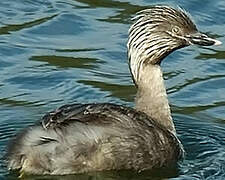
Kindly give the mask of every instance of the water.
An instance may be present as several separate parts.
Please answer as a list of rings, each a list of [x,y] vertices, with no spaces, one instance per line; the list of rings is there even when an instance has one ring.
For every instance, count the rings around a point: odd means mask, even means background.
[[[0,96],[0,152],[4,155],[7,142],[21,129],[33,123],[42,117],[44,113],[66,103],[77,102],[109,102],[133,106],[133,100],[136,92],[130,76],[126,60],[126,48],[127,32],[131,23],[130,19],[135,12],[155,2],[147,0],[107,0],[103,1],[91,0],[1,0],[0,5]],[[225,179],[225,63],[225,39],[224,35],[225,23],[225,4],[224,0],[213,1],[209,0],[202,1],[194,0],[185,1],[178,0],[168,1],[164,0],[159,3],[181,6],[191,14],[199,29],[223,42],[223,46],[202,48],[196,47],[190,47],[174,52],[163,62],[162,67],[164,71],[169,98],[177,131],[186,151],[186,158],[182,163],[179,172],[171,175],[172,179],[178,180],[201,179]],[[72,176],[63,177],[65,179],[151,179],[148,174],[139,175],[128,172],[121,173],[117,172],[112,173],[106,172],[88,175]],[[17,179],[16,174],[10,174],[1,159],[0,164],[0,179]],[[159,172],[154,179],[159,179],[165,172]],[[61,177],[45,177],[46,179],[60,179]],[[32,179],[43,179],[44,177],[29,177]]]

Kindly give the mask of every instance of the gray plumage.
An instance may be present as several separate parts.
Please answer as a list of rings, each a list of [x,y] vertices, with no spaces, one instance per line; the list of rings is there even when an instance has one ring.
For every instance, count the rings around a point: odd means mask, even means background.
[[[18,169],[22,172],[33,174],[68,174],[81,173],[93,171],[128,169],[133,169],[139,172],[141,171],[169,167],[175,165],[183,157],[183,150],[182,146],[177,138],[171,115],[160,67],[160,63],[164,57],[174,50],[191,44],[208,45],[219,44],[219,41],[214,40],[198,32],[196,27],[184,11],[175,9],[165,6],[153,6],[146,10],[140,11],[134,19],[136,21],[131,27],[129,32],[128,49],[129,64],[134,81],[138,88],[135,109],[108,103],[100,104],[76,104],[66,105],[45,115],[41,121],[19,133],[9,146],[7,156],[9,169]]]
[[[140,171],[164,166],[164,167],[173,165],[181,158],[183,153],[181,145],[175,136],[156,122],[149,118],[146,114],[127,107],[110,104],[77,104],[64,106],[55,111],[48,114],[43,118],[42,122],[45,128],[40,125],[33,126],[26,129],[13,141],[11,150],[9,153],[10,161],[9,166],[12,170],[16,168],[29,173],[36,174],[63,174],[82,173],[92,171],[128,169],[133,169]]]

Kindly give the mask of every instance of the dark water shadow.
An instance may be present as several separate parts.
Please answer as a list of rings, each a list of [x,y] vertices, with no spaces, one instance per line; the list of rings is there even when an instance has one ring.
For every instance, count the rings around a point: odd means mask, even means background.
[[[130,24],[131,20],[130,19],[131,15],[133,15],[137,12],[145,8],[147,8],[147,6],[144,6],[134,5],[128,2],[115,1],[111,0],[105,1],[91,0],[78,0],[76,1],[85,4],[87,4],[89,8],[111,8],[115,9],[116,7],[118,14],[102,19],[98,19],[99,21],[103,21],[113,23],[117,23]]]
[[[225,106],[225,101],[220,101],[222,102],[214,102],[213,104],[205,105],[192,106],[186,107],[181,107],[173,105],[172,104],[173,112],[175,113],[184,114],[188,115],[204,111],[214,108],[218,107]]]
[[[114,84],[103,82],[84,80],[79,80],[78,82],[83,84],[91,86],[95,88],[97,88],[101,91],[106,92],[110,92],[111,94],[110,96],[116,97],[127,102],[132,102],[134,101],[134,97],[136,93],[136,89],[134,85],[126,85]]]
[[[41,101],[37,101],[33,102],[24,100],[14,100],[12,99],[24,96],[29,95],[28,93],[25,93],[21,94],[9,97],[4,98],[0,98],[0,105],[3,105],[9,107],[18,107],[23,106],[21,107],[29,106],[27,107],[41,106],[45,104]]]
[[[211,59],[224,60],[225,63],[225,51],[216,50],[212,49],[208,49],[214,52],[212,53],[200,53],[197,57],[196,55],[195,59],[205,59],[203,60]]]
[[[53,15],[49,17],[46,17],[38,19],[28,22],[22,24],[12,25],[7,25],[0,28],[0,35],[6,34],[10,34],[11,32],[23,30],[24,29],[33,27],[44,23],[50,20],[51,20],[57,16],[57,14]]]
[[[49,65],[54,66],[60,68],[75,68],[90,69],[94,69],[98,67],[97,64],[101,63],[105,63],[104,62],[98,59],[94,58],[84,58],[78,57],[80,58],[71,57],[59,56],[51,55],[48,55],[44,56],[33,56],[28,60],[43,62],[47,62]]]
[[[17,106],[23,106],[21,107],[28,106],[41,106],[45,104],[46,103],[44,103],[40,101],[31,102],[27,101],[23,100],[25,101],[21,100],[20,101],[18,100],[13,100],[10,98],[0,98],[0,104],[2,105],[14,107]]]
[[[57,49],[54,51],[59,52],[88,52],[95,51],[104,50],[104,48],[95,48],[97,49],[92,48],[88,48],[86,49]]]
[[[190,80],[186,80],[186,82],[181,85],[176,85],[172,87],[167,89],[169,91],[168,94],[170,94],[181,91],[183,89],[186,87],[191,87],[193,84],[202,82],[206,82],[210,80],[215,79],[225,78],[225,74],[223,75],[208,75],[207,77],[203,78],[194,78]]]

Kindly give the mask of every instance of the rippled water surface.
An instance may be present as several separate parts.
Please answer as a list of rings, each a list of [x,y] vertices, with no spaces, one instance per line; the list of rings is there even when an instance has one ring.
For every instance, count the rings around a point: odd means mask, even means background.
[[[7,142],[21,129],[40,119],[46,112],[66,103],[77,102],[110,102],[132,106],[136,90],[133,85],[128,68],[126,54],[127,31],[131,23],[130,19],[134,13],[156,2],[148,0],[37,0],[0,0],[0,7],[0,118],[0,151],[3,156]],[[223,46],[202,48],[196,47],[188,47],[175,52],[169,56],[162,64],[171,107],[178,134],[186,151],[186,158],[182,163],[179,172],[171,175],[173,179],[179,180],[200,179],[225,179],[225,36],[225,0],[206,0],[202,1],[196,0],[178,0],[168,1],[164,0],[159,2],[175,6],[181,6],[190,13],[200,30],[222,41]],[[112,173],[107,172],[89,175],[71,176],[63,177],[63,179],[136,179],[153,179],[148,175],[116,172]],[[0,179],[17,179],[16,175],[8,172],[2,160],[0,160]],[[61,177],[30,177],[30,179],[62,179]],[[159,179],[165,172],[161,172],[154,178]]]

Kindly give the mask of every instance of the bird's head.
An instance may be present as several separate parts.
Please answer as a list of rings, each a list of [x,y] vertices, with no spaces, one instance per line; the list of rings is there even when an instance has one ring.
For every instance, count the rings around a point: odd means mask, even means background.
[[[128,43],[127,42],[129,63],[132,75],[136,83],[138,80],[138,76],[139,72],[144,65],[149,64],[155,65],[155,64],[159,65],[165,56],[166,56],[173,51],[180,48],[193,44],[204,46],[217,45],[221,44],[221,42],[217,40],[210,38],[206,35],[198,31],[196,26],[184,10],[172,8],[167,6],[153,6],[148,9],[138,12],[136,17],[134,17],[135,23],[130,27]]]

